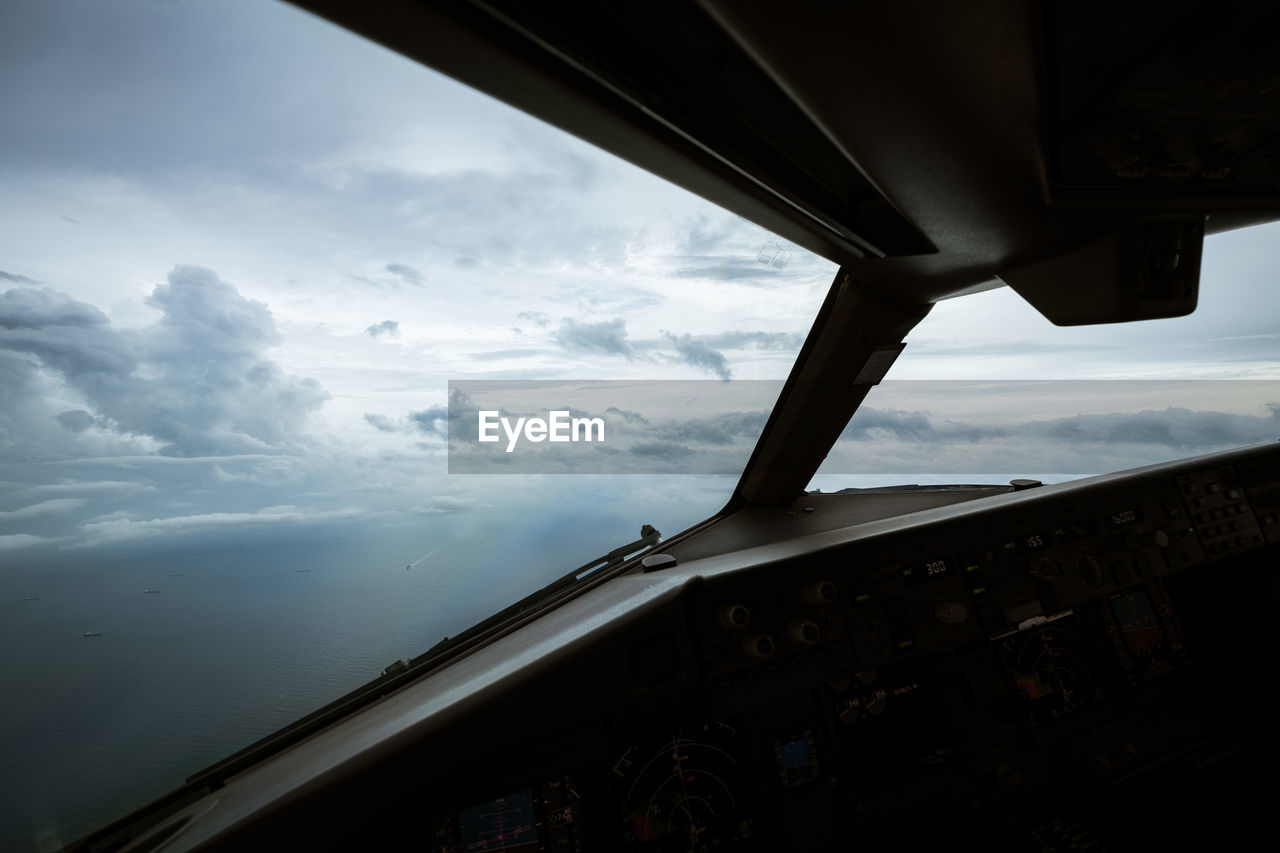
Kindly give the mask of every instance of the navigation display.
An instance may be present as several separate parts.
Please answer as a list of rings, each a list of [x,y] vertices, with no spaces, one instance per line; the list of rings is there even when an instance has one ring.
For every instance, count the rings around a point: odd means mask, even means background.
[[[1000,644],[1012,673],[1014,683],[1022,699],[1024,712],[1030,725],[1039,725],[1071,714],[1106,697],[1094,648],[1079,617],[1067,615],[1035,629],[1015,633],[1001,639]]]
[[[743,771],[738,762],[742,747],[739,732],[722,722],[715,721],[626,746],[611,769],[623,810],[624,849],[652,853],[693,853],[749,849],[755,832],[750,807],[744,801]]]

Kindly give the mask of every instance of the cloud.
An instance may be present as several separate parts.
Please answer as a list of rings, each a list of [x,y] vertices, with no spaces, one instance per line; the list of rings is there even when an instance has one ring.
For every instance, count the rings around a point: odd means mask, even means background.
[[[677,269],[671,274],[678,278],[700,278],[733,282],[751,282],[763,276],[778,275],[777,271],[752,260],[719,258],[721,259],[699,259],[699,265]]]
[[[1270,404],[1263,415],[1170,407],[1162,410],[1087,414],[1020,422],[1015,415],[986,415],[980,423],[973,419],[947,420],[925,412],[892,411],[863,408],[857,412],[828,457],[821,473],[968,474],[990,473],[1091,474],[1113,471],[1251,444],[1273,441],[1280,436],[1280,405]]]
[[[0,295],[0,329],[14,330],[21,329],[40,329],[46,327],[62,327],[87,328],[106,325],[108,321],[107,317],[95,307],[73,299],[67,295],[45,287],[22,287],[11,289]]]
[[[64,428],[77,433],[82,432],[95,424],[97,420],[85,410],[79,409],[61,412],[56,417],[58,421]]]
[[[767,411],[726,412],[710,417],[665,420],[653,426],[648,432],[668,441],[690,444],[718,446],[727,446],[736,443],[752,443],[761,433],[769,415]]]
[[[1009,436],[1009,429],[1001,426],[983,426],[946,420],[937,421],[927,412],[889,410],[870,407],[860,407],[840,435],[840,440],[861,440],[889,434],[897,439],[914,442],[937,443],[960,440],[967,441],[976,441],[986,438]]]
[[[392,263],[385,266],[386,271],[416,285],[424,282],[422,274],[414,268],[404,264]]]
[[[1198,411],[1173,407],[1158,411],[1144,411],[1132,413],[1082,415],[1029,424],[1026,429],[1031,434],[1074,444],[1149,444],[1160,445],[1182,452],[1192,452],[1220,447],[1237,446],[1280,438],[1280,404],[1273,403],[1268,406],[1270,417],[1209,411]]]
[[[449,434],[448,430],[451,411],[450,407],[442,406],[434,406],[427,409],[410,412],[407,417],[410,424],[421,431],[447,440]],[[455,398],[462,399],[457,397],[461,392],[455,390],[454,394]],[[453,413],[456,418],[459,413],[455,410]]]
[[[729,331],[720,334],[700,336],[700,340],[712,347],[719,349],[743,349],[750,348],[774,351],[798,351],[806,336],[802,333],[771,332],[759,331]]]
[[[249,512],[219,512],[139,520],[120,517],[85,523],[80,528],[84,538],[77,546],[82,547],[218,530],[267,526],[308,524],[356,519],[368,515],[368,511],[358,507],[348,507],[331,510],[304,510],[292,505],[282,505]]]
[[[517,316],[518,319],[528,320],[538,326],[543,327],[547,326],[550,322],[550,318],[547,314],[537,311],[522,311]]]
[[[694,451],[687,447],[676,444],[660,442],[643,442],[632,445],[629,449],[630,453],[637,456],[650,457],[665,460],[675,460],[684,459],[693,455]]]
[[[732,373],[724,354],[687,334],[678,337],[666,332],[666,336],[674,345],[680,360],[704,371],[718,376],[725,381],[731,380]]]
[[[888,436],[903,441],[937,446],[960,442],[1012,441],[1032,439],[1046,444],[1099,445],[1160,445],[1173,451],[1191,453],[1266,441],[1280,436],[1280,405],[1269,404],[1269,416],[1170,407],[1166,409],[1079,415],[1034,421],[978,424],[971,422],[938,419],[928,413],[859,408],[840,436],[841,441],[859,441]]]
[[[559,328],[552,336],[556,343],[569,350],[593,351],[621,355],[631,360],[634,356],[634,351],[627,337],[625,321],[621,318],[595,323],[578,322],[570,318],[563,318]]]
[[[740,236],[751,227],[741,217],[725,215],[716,216],[713,223],[706,213],[701,213],[691,218],[686,224],[681,247],[686,254],[700,258],[721,250],[736,236]]]
[[[543,355],[545,351],[540,349],[509,349],[472,353],[467,354],[467,358],[477,361],[495,361],[528,358]]]
[[[41,282],[23,275],[11,273],[0,270],[0,280],[9,281],[17,284],[30,285],[39,285]]]
[[[121,481],[66,481],[62,482],[30,486],[26,491],[30,494],[88,494],[119,493],[143,491],[155,491],[154,486],[135,482]]]
[[[396,424],[393,420],[385,416],[371,413],[364,413],[364,419],[377,430],[384,432],[396,432],[401,431],[401,427]]]
[[[399,325],[397,321],[387,320],[368,326],[365,331],[370,337],[377,337],[384,334],[390,337],[400,337]]]
[[[7,535],[0,535],[0,552],[8,550],[13,550],[45,544],[47,540],[38,536],[27,534],[9,534]]]
[[[633,423],[648,424],[649,422],[641,413],[616,407],[608,407],[605,414],[612,414],[622,418],[625,423]]]
[[[489,504],[483,504],[470,499],[445,495],[434,496],[426,503],[413,506],[409,511],[413,513],[430,515],[451,514],[471,511],[483,508],[490,508]]]
[[[453,407],[440,405],[412,411],[401,417],[396,418],[374,413],[364,413],[364,420],[379,431],[386,433],[421,433],[447,440],[449,436],[450,420],[456,422],[463,417],[467,417],[471,424],[475,423],[478,408],[471,405],[468,396],[459,389],[453,389],[451,396]]]
[[[89,404],[85,409],[64,411],[58,419],[68,430],[83,432],[91,422],[119,434],[152,438],[163,454],[178,456],[222,455],[282,448],[300,440],[305,419],[322,405],[328,395],[314,380],[286,375],[264,352],[281,341],[271,313],[265,304],[245,298],[210,270],[192,266],[176,266],[145,302],[162,313],[154,324],[140,329],[115,329],[97,308],[46,288],[14,288],[0,295],[0,355],[7,351],[32,359],[46,373],[62,381]],[[12,371],[7,378],[0,363],[0,396],[45,397],[48,389],[35,389],[30,363],[24,376]]]
[[[0,521],[6,522],[23,520],[44,515],[66,513],[84,504],[84,500],[73,498],[49,500],[10,511],[0,511]]]

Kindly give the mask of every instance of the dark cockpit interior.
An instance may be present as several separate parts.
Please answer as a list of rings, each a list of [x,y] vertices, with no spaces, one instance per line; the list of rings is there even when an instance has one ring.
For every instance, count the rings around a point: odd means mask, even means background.
[[[187,781],[170,795],[68,847],[78,851],[298,849],[370,850],[727,851],[944,849],[1129,851],[1192,843],[1234,848],[1271,828],[1268,770],[1277,760],[1274,671],[1280,603],[1280,444],[1267,444],[1055,485],[961,486],[807,494],[805,489],[852,414],[891,368],[907,334],[937,302],[1007,285],[1059,326],[1158,320],[1195,311],[1205,235],[1280,218],[1280,6],[1272,2],[898,2],[519,2],[515,0],[298,0],[297,5],[562,128],[841,265],[732,499],[718,515],[682,533],[588,566]]]

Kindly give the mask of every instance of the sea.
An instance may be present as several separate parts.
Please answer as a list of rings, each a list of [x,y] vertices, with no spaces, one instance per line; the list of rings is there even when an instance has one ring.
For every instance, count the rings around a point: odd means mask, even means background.
[[[452,636],[596,555],[559,549],[561,558],[515,559],[505,575],[479,570],[456,551],[407,564],[432,549],[397,548],[404,558],[371,559],[369,543],[340,539],[314,543],[205,543],[198,547],[105,556],[82,552],[16,560],[9,555],[0,569],[0,642],[4,699],[0,704],[0,850],[56,849],[168,792],[195,773],[378,676],[391,662],[419,654],[444,637]]]

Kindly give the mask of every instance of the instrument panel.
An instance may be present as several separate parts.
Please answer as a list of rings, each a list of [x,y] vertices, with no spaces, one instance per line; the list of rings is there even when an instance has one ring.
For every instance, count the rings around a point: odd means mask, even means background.
[[[980,500],[828,544],[792,558],[700,574],[683,588],[670,636],[630,638],[633,700],[561,729],[551,728],[523,750],[478,751],[475,765],[426,782],[415,800],[365,827],[347,846],[374,849],[414,848],[443,852],[478,850],[651,851],[665,853],[830,849],[922,849],[957,843],[999,850],[1139,850],[1158,843],[1239,838],[1267,814],[1250,791],[1251,763],[1276,758],[1276,736],[1264,710],[1274,698],[1268,675],[1280,602],[1276,557],[1279,457],[1268,449],[1249,458],[1083,488],[1053,489],[992,505]],[[592,671],[582,671],[582,702],[591,703]]]

